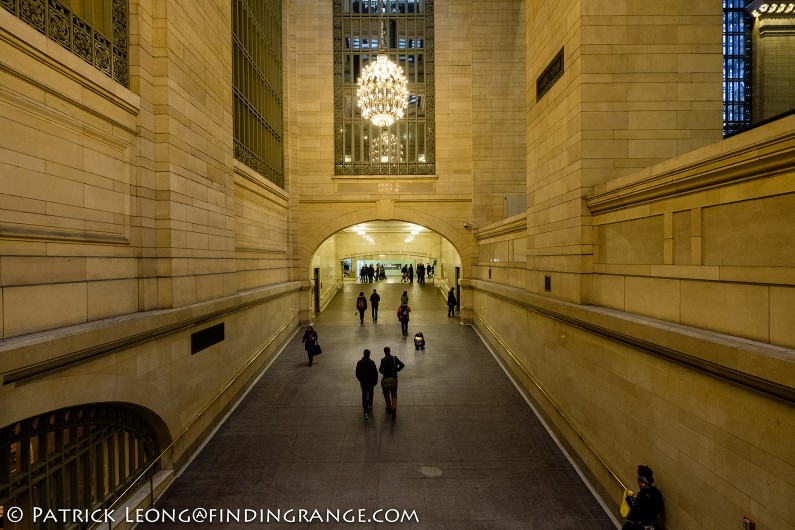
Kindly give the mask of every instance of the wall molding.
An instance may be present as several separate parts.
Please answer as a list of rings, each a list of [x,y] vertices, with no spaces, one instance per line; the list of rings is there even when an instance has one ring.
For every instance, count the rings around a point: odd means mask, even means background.
[[[779,347],[623,312],[590,306],[583,306],[530,294],[520,289],[496,284],[481,280],[471,280],[471,289],[518,306],[530,311],[622,344],[754,390],[791,404],[795,404],[795,389],[786,383],[795,366],[795,350]],[[731,366],[721,361],[720,357],[734,360],[738,366]],[[770,359],[779,360],[779,369],[770,368]],[[761,366],[773,371],[763,374]],[[754,362],[754,356],[758,359],[767,362]]]

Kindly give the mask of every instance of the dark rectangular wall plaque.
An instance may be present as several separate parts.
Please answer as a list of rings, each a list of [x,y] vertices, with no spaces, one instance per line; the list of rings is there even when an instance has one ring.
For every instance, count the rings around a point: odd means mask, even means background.
[[[564,71],[564,49],[563,46],[537,79],[537,100],[538,102],[562,75]]]
[[[194,354],[224,340],[224,323],[221,323],[191,334],[191,354]]]

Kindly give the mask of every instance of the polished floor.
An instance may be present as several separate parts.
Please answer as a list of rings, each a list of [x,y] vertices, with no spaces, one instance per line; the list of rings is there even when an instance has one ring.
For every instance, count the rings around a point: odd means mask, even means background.
[[[202,508],[228,510],[222,523],[201,523],[202,528],[274,527],[307,528],[377,527],[451,529],[615,529],[615,522],[607,515],[471,327],[461,325],[458,318],[447,318],[444,295],[433,284],[402,283],[397,279],[371,284],[348,283],[314,322],[324,351],[310,368],[298,333],[158,503],[158,509],[170,510]],[[354,376],[355,364],[367,347],[378,365],[385,345],[407,365],[400,375],[396,418],[387,415],[378,386],[370,419],[363,418],[360,388]],[[370,294],[375,287],[382,298],[377,324],[372,321],[369,308],[362,326],[354,306],[359,291]],[[402,290],[407,290],[412,310],[408,339],[402,339],[396,312]],[[414,332],[423,331],[427,342],[425,350],[415,351],[412,339]],[[180,523],[139,525],[143,528],[187,527]]]

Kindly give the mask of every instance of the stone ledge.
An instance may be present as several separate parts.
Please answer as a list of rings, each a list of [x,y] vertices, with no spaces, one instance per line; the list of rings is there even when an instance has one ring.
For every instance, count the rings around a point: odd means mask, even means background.
[[[795,403],[795,351],[790,349],[623,312],[604,308],[574,304],[534,295],[522,290],[479,280],[471,280],[472,289],[517,305],[559,321],[591,332],[652,354],[657,355],[778,398],[790,403]]]
[[[20,382],[80,362],[165,336],[287,295],[300,290],[300,282],[289,282],[283,284],[245,291],[229,297],[180,308],[136,313],[12,338],[0,341],[0,356],[2,363],[0,374],[3,378],[3,385]]]

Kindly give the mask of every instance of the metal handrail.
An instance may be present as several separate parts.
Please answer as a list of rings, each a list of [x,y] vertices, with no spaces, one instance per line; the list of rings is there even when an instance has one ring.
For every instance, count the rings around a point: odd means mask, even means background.
[[[478,319],[513,360],[517,365],[574,431],[579,438],[599,461],[609,473],[624,490],[630,489],[617,475],[583,434],[581,430],[576,424],[563,410],[557,403],[541,385],[536,378],[519,360],[510,348],[480,316],[477,316]]]
[[[149,482],[149,488],[150,506],[154,506],[153,478],[153,474],[150,473],[155,465],[161,461],[167,452],[171,450],[190,429],[209,409],[242,375],[259,357],[291,324],[288,322],[274,334],[272,338],[253,355],[249,360],[207,404],[201,409],[176,438],[164,449],[160,453],[146,468],[144,468],[138,478],[129,485],[107,509],[109,512],[113,512],[122,501],[126,501],[133,488],[137,488],[142,479],[148,478]],[[89,526],[89,530],[100,527],[99,526],[105,522],[98,522]],[[108,530],[112,530],[112,520],[108,518]]]

